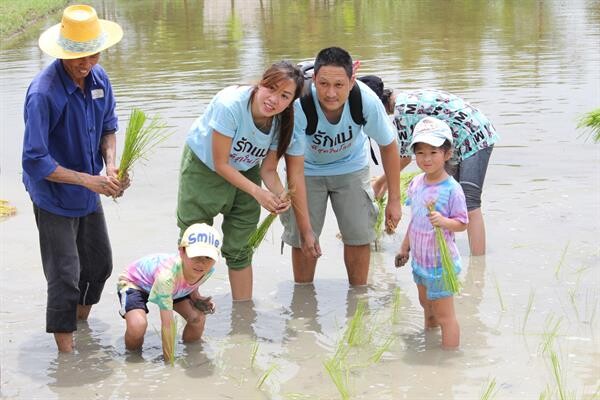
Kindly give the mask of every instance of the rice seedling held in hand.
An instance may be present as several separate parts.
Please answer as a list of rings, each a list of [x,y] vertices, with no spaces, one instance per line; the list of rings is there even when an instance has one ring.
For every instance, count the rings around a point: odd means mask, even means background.
[[[170,323],[170,325],[164,326],[161,327],[162,333],[163,355],[164,353],[165,362],[174,365],[175,358],[175,354],[177,331],[177,324],[175,319],[173,318]]]
[[[587,113],[580,117],[577,128],[589,130],[589,136],[595,143],[600,143],[600,107]]]
[[[442,269],[442,280],[444,289],[454,294],[459,293],[461,286],[454,268],[454,263],[442,230],[440,227],[435,227],[435,233],[437,246],[440,254]],[[428,205],[429,212],[435,211],[435,204],[433,203]]]
[[[387,202],[387,196],[383,196],[375,199],[378,210],[377,221],[376,219],[375,230],[376,238],[374,243],[376,251],[380,250],[379,249],[379,240],[381,239],[383,232],[383,225],[385,217],[385,210]]]
[[[250,249],[254,252],[260,245],[265,238],[266,234],[277,217],[277,214],[271,213],[260,222],[257,228],[250,236],[247,243]],[[282,195],[287,199],[291,199],[293,195],[293,188],[285,191]],[[293,208],[293,202],[292,205]]]
[[[144,112],[135,108],[131,112],[129,122],[126,130],[126,134],[124,146],[119,167],[118,179],[121,180],[129,173],[132,167],[138,160],[146,158],[149,152],[162,142],[168,138],[172,133],[162,133],[167,126],[156,115],[150,120],[149,124],[145,126],[147,118]]]
[[[277,217],[277,214],[271,213],[261,221],[256,230],[252,233],[248,239],[248,245],[254,252],[258,248],[264,239],[270,227]]]

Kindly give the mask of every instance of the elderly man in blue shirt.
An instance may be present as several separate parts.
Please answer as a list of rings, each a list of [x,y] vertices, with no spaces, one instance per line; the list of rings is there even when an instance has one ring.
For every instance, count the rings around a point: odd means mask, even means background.
[[[59,352],[73,351],[73,333],[77,328],[77,320],[87,320],[92,305],[98,302],[105,283],[112,271],[112,254],[99,194],[115,197],[121,196],[129,184],[128,177],[121,181],[117,178],[115,133],[118,128],[113,92],[107,73],[97,64],[101,51],[117,43],[124,36],[121,27],[113,22],[99,19],[94,9],[88,6],[77,5],[65,8],[61,23],[50,28],[40,36],[39,45],[43,51],[57,59],[34,78],[27,92],[24,111],[25,129],[22,160],[23,181],[32,201],[38,231],[43,268],[47,281],[46,332],[53,333]],[[107,175],[100,175],[104,166]]]

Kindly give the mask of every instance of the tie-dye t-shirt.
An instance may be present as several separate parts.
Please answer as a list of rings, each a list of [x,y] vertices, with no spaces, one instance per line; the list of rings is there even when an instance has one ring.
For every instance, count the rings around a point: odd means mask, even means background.
[[[466,224],[468,220],[467,208],[464,193],[459,183],[451,176],[440,182],[433,184],[425,183],[425,174],[421,174],[412,179],[407,192],[407,199],[406,204],[411,206],[411,220],[408,231],[410,244],[411,263],[414,273],[426,279],[439,279],[441,275],[441,261],[435,235],[435,230],[428,217],[429,212],[428,205],[435,202],[435,210],[445,217],[455,219]],[[460,257],[456,244],[454,232],[443,229],[442,230],[455,265],[455,271],[459,273],[461,268]]]
[[[211,276],[214,271],[214,267],[209,270],[202,278],[192,285],[186,282],[183,273],[183,265],[179,254],[164,254],[163,253],[149,255],[135,261],[128,266],[119,277],[117,286],[119,291],[125,288],[132,288],[144,291],[150,294],[148,300],[158,305],[161,310],[173,310],[173,300],[184,297],[196,290],[203,283]]]
[[[453,160],[459,162],[471,156],[481,149],[491,146],[498,141],[499,137],[493,125],[483,113],[458,96],[437,89],[420,89],[412,91],[400,91],[396,93],[396,97],[393,122],[396,128],[400,150],[400,157],[411,156],[410,144],[412,140],[412,133],[416,124],[426,116],[431,116],[446,122],[452,130],[454,146]]]

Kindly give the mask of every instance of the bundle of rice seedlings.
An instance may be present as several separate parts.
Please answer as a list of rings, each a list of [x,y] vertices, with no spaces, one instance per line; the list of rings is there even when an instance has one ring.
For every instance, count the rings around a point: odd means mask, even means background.
[[[10,205],[8,201],[0,199],[0,220],[7,218],[16,214],[16,207]]]
[[[163,325],[161,328],[162,332],[162,336],[163,352],[165,356],[165,361],[173,365],[175,360],[175,354],[177,331],[177,324],[174,318],[172,318],[170,326],[164,327]]]
[[[248,239],[247,245],[254,251],[258,248],[264,239],[268,230],[277,217],[277,214],[271,213],[261,221],[256,230],[252,233]]]
[[[266,234],[277,217],[277,214],[271,213],[261,221],[256,229],[250,236],[248,240],[247,244],[253,252],[257,249],[265,238]],[[288,189],[285,194],[286,198],[291,198],[293,194],[293,189]],[[292,207],[294,206],[292,202]]]
[[[383,233],[383,225],[385,217],[385,209],[387,202],[387,196],[382,196],[384,197],[376,198],[375,201],[378,209],[378,213],[376,222],[375,227],[375,232],[376,236],[375,243],[375,248],[378,252],[378,245],[380,240]]]
[[[406,193],[409,185],[413,178],[421,173],[421,171],[415,171],[411,172],[401,173],[400,186],[400,192],[401,200],[407,199],[406,198]]]
[[[171,133],[162,133],[167,126],[156,115],[151,119],[148,125],[144,126],[147,120],[145,113],[138,109],[134,108],[131,112],[129,122],[126,131],[124,147],[119,167],[118,179],[122,179],[131,169],[135,162],[146,157],[151,150],[169,137]]]
[[[437,246],[439,250],[442,267],[442,280],[444,289],[454,294],[460,293],[460,283],[457,276],[452,258],[446,240],[440,227],[435,227],[435,233]],[[435,211],[435,206],[432,202],[428,207],[430,212]]]
[[[589,136],[594,142],[599,143],[600,141],[600,107],[587,113],[580,117],[577,128],[589,129]]]
[[[365,311],[366,313],[366,302],[363,300],[358,301],[356,311],[349,324],[344,334],[344,340],[349,346],[353,347],[358,346],[364,343],[366,338]]]

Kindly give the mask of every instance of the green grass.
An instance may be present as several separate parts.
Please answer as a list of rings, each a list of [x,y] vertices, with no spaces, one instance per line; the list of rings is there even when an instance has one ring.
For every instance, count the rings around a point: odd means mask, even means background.
[[[346,400],[350,398],[350,395],[348,387],[349,376],[348,375],[348,371],[343,365],[340,361],[334,357],[327,360],[324,363],[325,368],[336,387],[342,399]]]
[[[67,4],[67,0],[0,0],[0,37],[2,42],[28,27],[32,23],[53,12],[60,10]],[[57,18],[56,23],[61,22]]]

